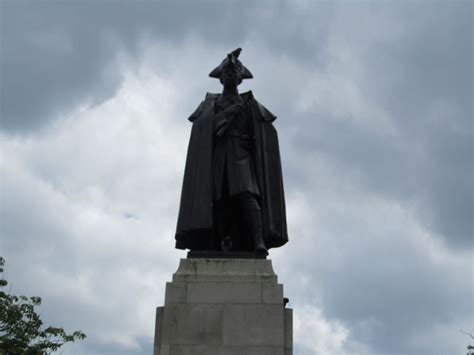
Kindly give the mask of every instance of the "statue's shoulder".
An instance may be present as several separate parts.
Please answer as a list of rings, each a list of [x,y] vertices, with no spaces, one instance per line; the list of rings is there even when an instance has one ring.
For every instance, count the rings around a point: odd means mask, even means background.
[[[251,90],[248,91],[240,94],[240,95],[244,102],[250,102],[254,100],[254,98],[253,94]]]
[[[210,93],[206,93],[204,100],[200,103],[196,110],[188,117],[188,120],[192,122],[196,120],[207,106],[212,105],[215,100],[219,95],[219,94]]]
[[[247,92],[243,93],[242,92],[241,96],[245,102],[246,102],[254,106],[257,112],[257,114],[262,121],[269,122],[273,122],[277,117],[272,113],[262,104],[260,102],[256,100],[251,90]]]
[[[205,96],[205,101],[213,101],[218,98],[220,94],[212,93],[207,92]]]

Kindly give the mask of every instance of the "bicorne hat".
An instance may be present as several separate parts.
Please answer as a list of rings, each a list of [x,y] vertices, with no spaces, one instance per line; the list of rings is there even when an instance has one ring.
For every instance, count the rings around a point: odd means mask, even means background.
[[[252,73],[242,64],[238,58],[242,50],[243,49],[239,48],[228,54],[226,58],[222,61],[220,65],[210,72],[209,76],[213,78],[220,78],[223,70],[228,66],[232,66],[236,67],[240,71],[242,75],[242,79],[249,79],[253,78]]]

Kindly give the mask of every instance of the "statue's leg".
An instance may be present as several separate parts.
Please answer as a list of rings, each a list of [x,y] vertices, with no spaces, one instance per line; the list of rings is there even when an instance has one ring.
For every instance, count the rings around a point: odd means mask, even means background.
[[[229,250],[232,248],[230,236],[231,234],[232,215],[231,210],[231,202],[228,196],[224,195],[222,199],[214,201],[213,205],[214,207],[214,230],[216,237],[216,242],[218,243],[217,250]]]
[[[253,245],[255,252],[263,254],[268,255],[268,252],[263,240],[262,217],[262,213],[261,208],[257,199],[255,195],[248,192],[244,192],[237,196],[239,203],[240,214],[241,214],[244,223],[253,241]]]

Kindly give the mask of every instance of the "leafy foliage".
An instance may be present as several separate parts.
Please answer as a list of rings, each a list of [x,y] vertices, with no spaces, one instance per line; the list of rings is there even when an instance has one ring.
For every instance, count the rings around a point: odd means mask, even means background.
[[[42,328],[43,323],[34,307],[41,305],[41,298],[11,295],[3,291],[3,288],[9,284],[3,277],[0,281],[0,355],[41,355],[50,354],[58,349],[66,343],[84,339],[86,335],[80,331],[75,331],[71,334],[67,334],[63,328],[50,326],[44,329]],[[0,274],[3,273],[4,259],[0,256]]]

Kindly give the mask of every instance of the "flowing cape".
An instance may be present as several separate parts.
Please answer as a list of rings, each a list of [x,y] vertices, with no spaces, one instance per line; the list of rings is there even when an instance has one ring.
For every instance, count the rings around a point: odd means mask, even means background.
[[[208,238],[213,228],[212,173],[214,125],[214,104],[219,94],[208,93],[204,100],[188,119],[193,123],[189,142],[183,182],[176,234],[176,249],[203,249],[207,242],[203,239]],[[277,133],[272,123],[277,118],[255,99],[251,91],[240,94],[249,109],[255,133],[255,146],[251,154],[259,186],[262,214],[263,238],[268,249],[284,245],[288,240],[285,205],[281,163]]]

